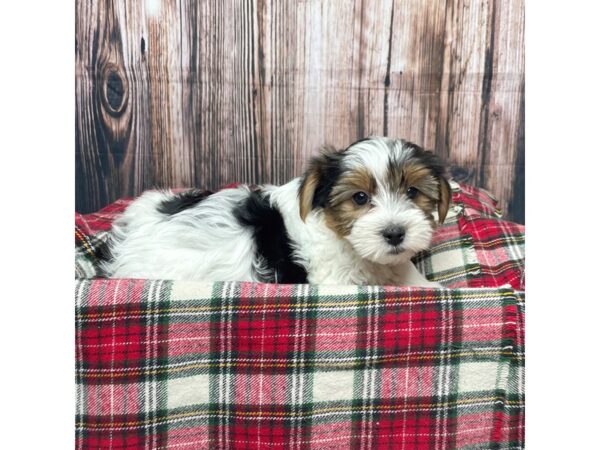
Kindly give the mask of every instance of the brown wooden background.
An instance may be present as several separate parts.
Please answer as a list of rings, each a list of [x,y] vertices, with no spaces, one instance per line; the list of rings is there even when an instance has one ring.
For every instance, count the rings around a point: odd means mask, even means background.
[[[81,213],[96,210],[119,197],[135,195],[150,187],[216,187],[233,181],[282,183],[301,173],[307,158],[324,142],[341,148],[369,134],[404,137],[439,153],[453,165],[454,178],[487,188],[498,197],[508,219],[524,222],[524,0],[472,1],[446,0],[332,0],[262,1],[204,0],[76,0],[76,207]]]

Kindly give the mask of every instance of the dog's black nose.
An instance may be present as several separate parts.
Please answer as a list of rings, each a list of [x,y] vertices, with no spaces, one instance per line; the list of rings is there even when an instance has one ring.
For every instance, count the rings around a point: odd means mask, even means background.
[[[404,239],[405,235],[405,230],[401,227],[396,226],[392,227],[385,228],[382,233],[387,242],[391,245],[395,246],[401,243]]]

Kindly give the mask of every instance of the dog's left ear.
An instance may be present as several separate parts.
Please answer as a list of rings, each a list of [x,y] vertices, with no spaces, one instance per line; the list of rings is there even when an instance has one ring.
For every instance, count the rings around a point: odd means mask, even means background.
[[[299,197],[300,217],[304,221],[311,210],[320,207],[325,207],[328,202],[329,195],[341,171],[340,165],[342,157],[341,152],[330,146],[325,146],[320,149],[320,154],[312,158],[305,173],[302,178],[301,184],[299,190]]]
[[[448,212],[451,200],[451,189],[449,184],[444,175],[438,176],[439,186],[439,190],[438,213],[438,218],[439,224],[443,224]]]
[[[438,182],[438,196],[437,200],[438,214],[438,220],[439,224],[443,223],[447,215],[451,201],[451,190],[446,173],[447,173],[446,165],[442,159],[432,151],[426,150],[413,144],[417,153],[423,164],[429,167]]]

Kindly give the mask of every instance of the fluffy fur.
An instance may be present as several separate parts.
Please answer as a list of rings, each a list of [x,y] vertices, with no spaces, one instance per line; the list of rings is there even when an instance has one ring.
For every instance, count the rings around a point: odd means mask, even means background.
[[[304,175],[282,186],[265,185],[253,190],[247,186],[223,190],[210,195],[202,195],[194,191],[178,194],[167,191],[149,191],[135,200],[114,224],[109,243],[109,255],[102,266],[109,277],[220,281],[232,280],[291,283],[412,285],[417,286],[438,286],[422,277],[410,260],[416,253],[429,247],[436,222],[443,222],[450,204],[450,190],[442,164],[435,155],[401,139],[372,137],[356,142],[341,152],[327,147],[311,160]]]

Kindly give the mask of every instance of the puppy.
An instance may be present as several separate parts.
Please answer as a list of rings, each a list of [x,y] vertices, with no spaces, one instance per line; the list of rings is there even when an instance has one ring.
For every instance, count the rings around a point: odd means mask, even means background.
[[[437,221],[444,222],[452,195],[441,161],[432,153],[404,140],[379,137],[371,137],[358,141],[341,152],[327,146],[311,160],[304,175],[282,186],[265,185],[255,188],[244,186],[220,191],[210,195],[195,190],[177,194],[167,191],[148,191],[134,201],[114,224],[108,246],[108,259],[102,267],[109,277],[220,281],[248,281],[286,283],[440,286],[425,279],[412,264],[411,257],[429,247]]]

